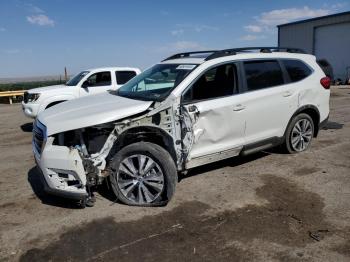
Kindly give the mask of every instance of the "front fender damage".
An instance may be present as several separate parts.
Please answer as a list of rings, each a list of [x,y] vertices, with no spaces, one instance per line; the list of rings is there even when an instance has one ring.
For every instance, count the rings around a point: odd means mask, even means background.
[[[147,139],[148,134],[150,139],[155,136],[163,137],[167,141],[166,146],[168,146],[167,150],[171,153],[179,171],[183,171],[185,161],[187,157],[193,141],[193,134],[191,126],[192,121],[187,113],[182,111],[180,107],[174,105],[178,105],[174,99],[170,99],[164,103],[160,104],[155,108],[136,117],[132,117],[108,124],[109,132],[108,136],[100,147],[99,152],[89,152],[88,148],[89,141],[84,141],[84,132],[88,132],[86,128],[78,131],[79,138],[79,145],[71,146],[70,151],[78,152],[83,166],[86,179],[81,180],[81,188],[85,189],[90,198],[93,197],[92,188],[100,184],[110,174],[109,163],[113,156],[120,148],[118,146],[128,143],[132,143],[130,136],[141,135],[134,141],[142,141],[143,138]]]
[[[144,113],[114,122],[73,131],[67,131],[71,134],[66,133],[62,133],[54,135],[56,145],[52,145],[55,149],[70,152],[63,156],[68,162],[77,163],[82,167],[79,171],[77,177],[79,183],[69,186],[77,190],[84,191],[88,196],[84,201],[93,205],[93,192],[110,174],[109,164],[114,155],[123,147],[129,144],[140,141],[144,141],[156,143],[163,139],[164,143],[160,146],[164,146],[171,155],[177,167],[180,172],[185,170],[185,164],[194,142],[193,125],[195,121],[184,107],[180,107],[180,103],[175,97],[169,96],[166,101],[157,104]],[[64,166],[56,158],[54,159],[56,171]],[[72,168],[67,166],[65,173],[69,173]],[[67,180],[74,178],[68,176],[65,182],[72,183]],[[73,142],[68,142],[66,136],[70,138]],[[98,135],[103,133],[103,140]],[[90,144],[95,144],[92,148]],[[151,140],[155,138],[159,140]]]

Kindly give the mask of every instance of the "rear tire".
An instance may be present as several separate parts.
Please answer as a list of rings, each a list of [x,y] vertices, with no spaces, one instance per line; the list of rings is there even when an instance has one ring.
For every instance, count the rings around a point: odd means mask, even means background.
[[[284,145],[285,150],[289,153],[293,154],[302,152],[307,150],[310,146],[315,130],[313,120],[308,114],[302,113],[293,118],[287,128],[286,133]]]
[[[163,148],[155,144],[147,142],[138,142],[125,147],[115,154],[111,162],[111,167],[110,180],[113,191],[117,198],[124,204],[136,206],[163,206],[167,204],[173,196],[177,179],[177,170],[174,161],[168,152]]]

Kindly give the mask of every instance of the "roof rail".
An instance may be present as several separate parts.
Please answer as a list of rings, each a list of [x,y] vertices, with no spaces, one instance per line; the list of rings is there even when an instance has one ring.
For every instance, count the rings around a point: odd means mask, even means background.
[[[165,61],[173,59],[184,58],[192,56],[190,55],[202,54],[206,54],[218,52],[218,50],[208,50],[206,51],[198,51],[190,52],[178,53],[171,56],[163,60],[162,61],[162,62]]]
[[[190,57],[197,54],[210,54],[205,58],[205,62],[206,61],[217,58],[226,56],[235,55],[238,53],[243,52],[248,52],[257,50],[262,53],[282,52],[297,53],[305,54],[306,52],[303,50],[298,48],[282,47],[246,47],[242,48],[238,48],[219,50],[214,50],[198,51],[190,52],[178,53],[171,56],[163,60],[164,61],[174,59]]]
[[[205,58],[205,62],[212,59],[231,55],[235,55],[240,52],[247,52],[257,50],[262,53],[282,52],[297,53],[305,53],[305,51],[301,49],[297,48],[283,47],[246,47],[242,48],[237,48],[221,50],[214,53]]]

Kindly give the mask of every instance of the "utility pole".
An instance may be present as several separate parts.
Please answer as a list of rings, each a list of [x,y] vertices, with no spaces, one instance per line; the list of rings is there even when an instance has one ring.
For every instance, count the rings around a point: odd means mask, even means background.
[[[65,80],[67,83],[68,79],[67,70],[65,66],[64,70],[65,74]]]

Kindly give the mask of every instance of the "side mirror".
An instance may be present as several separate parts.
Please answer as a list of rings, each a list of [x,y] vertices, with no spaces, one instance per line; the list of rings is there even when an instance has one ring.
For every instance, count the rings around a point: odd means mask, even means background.
[[[89,81],[87,80],[85,81],[84,81],[81,87],[84,88],[90,87],[89,86]]]

